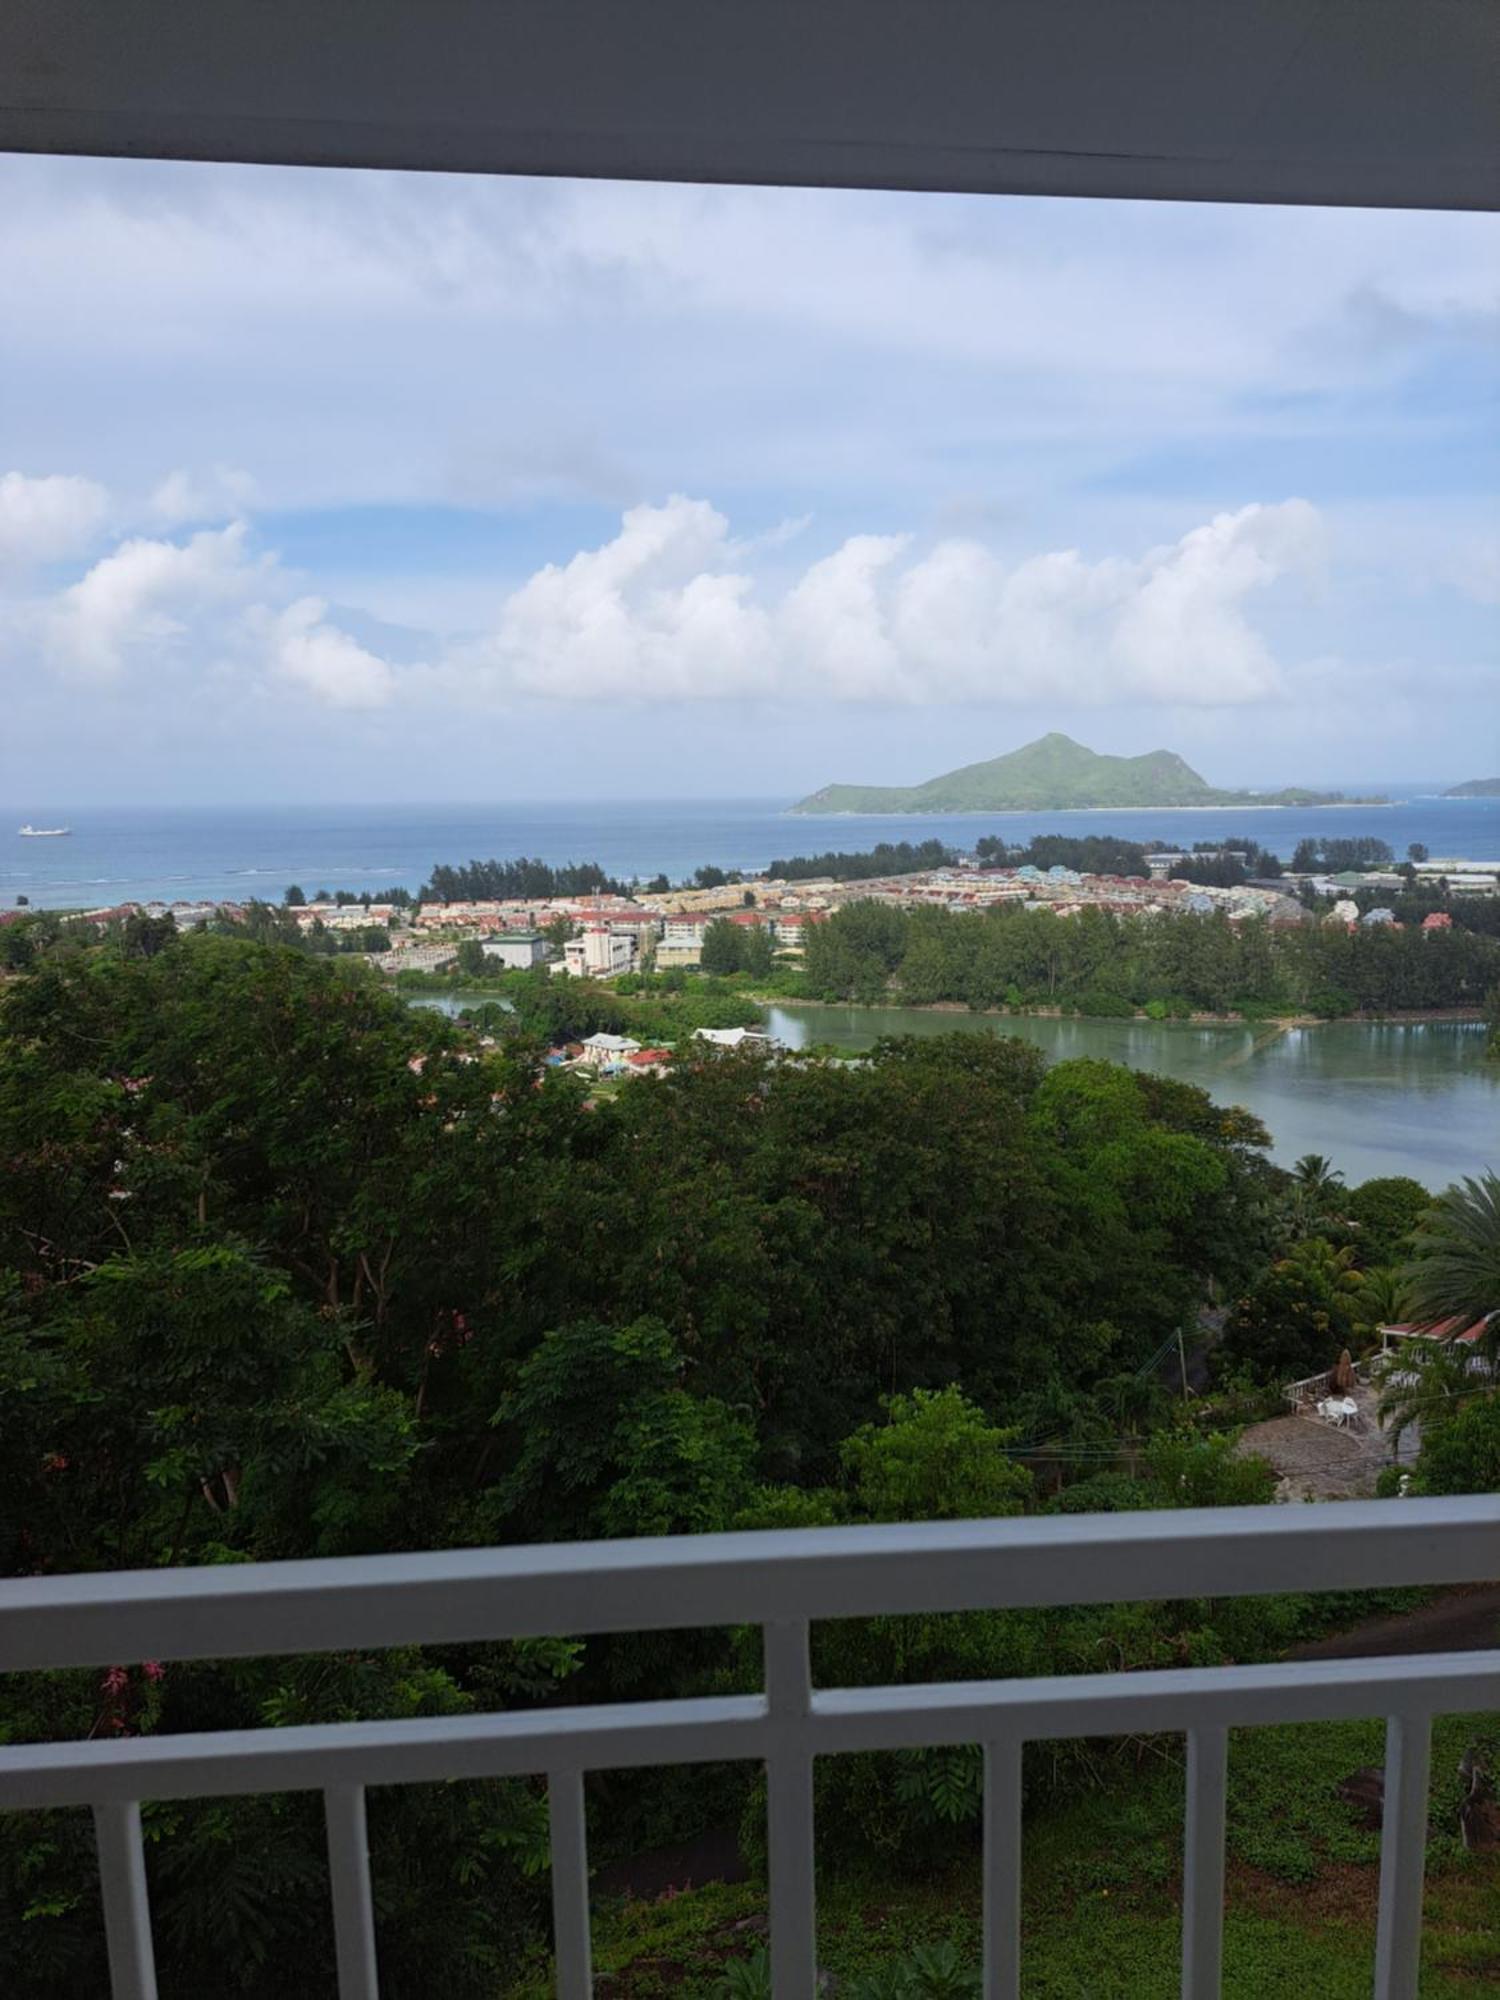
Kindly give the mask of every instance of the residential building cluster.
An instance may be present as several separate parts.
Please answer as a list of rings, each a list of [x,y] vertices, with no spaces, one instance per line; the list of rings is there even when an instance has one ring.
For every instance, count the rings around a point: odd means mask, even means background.
[[[647,902],[611,895],[543,900],[472,901],[429,904],[402,909],[387,905],[309,903],[290,912],[301,929],[355,930],[377,925],[389,934],[391,948],[371,955],[384,971],[445,969],[456,962],[459,944],[474,940],[498,969],[527,969],[544,963],[559,973],[606,979],[647,966],[690,969],[698,966],[708,925],[719,920],[765,931],[777,952],[794,957],[801,955],[806,926],[846,899],[852,886],[829,883],[788,885],[759,882],[750,890],[756,906],[747,908],[745,885],[656,896]]]
[[[1085,874],[1059,865],[1044,869],[1026,863],[1015,868],[946,867],[918,874],[834,885],[838,901],[875,900],[906,907],[929,905],[960,913],[1007,905],[1069,917],[1091,907],[1124,916],[1210,912],[1221,908],[1234,920],[1253,916],[1300,923],[1304,914],[1296,900],[1274,888],[1249,883],[1227,888],[1200,886],[1168,877]]]
[[[809,928],[849,902],[876,901],[904,908],[928,906],[963,914],[1004,905],[1070,917],[1092,907],[1123,916],[1223,912],[1233,921],[1254,917],[1282,924],[1307,920],[1296,891],[1306,886],[1327,900],[1330,920],[1373,928],[1398,921],[1388,902],[1360,911],[1355,891],[1398,892],[1409,887],[1409,872],[1387,869],[1253,881],[1229,887],[1202,886],[1179,879],[1172,872],[1189,857],[1168,850],[1147,855],[1148,876],[1086,874],[1064,867],[985,867],[970,858],[929,871],[849,881],[753,879],[711,888],[654,892],[644,900],[621,894],[404,905],[319,901],[287,909],[300,929],[345,933],[380,929],[390,946],[369,956],[382,971],[446,971],[458,962],[460,945],[477,941],[487,962],[508,970],[546,966],[557,973],[605,980],[644,968],[689,970],[699,965],[709,925],[724,921],[766,934],[778,956],[801,957]],[[1444,885],[1452,895],[1500,896],[1500,863],[1449,857],[1415,864],[1417,881]],[[197,928],[219,915],[242,918],[246,907],[234,902],[180,901],[123,904],[80,913],[98,924],[135,915],[172,916],[181,929]],[[1450,914],[1436,911],[1421,921],[1428,934],[1451,928]]]
[[[854,881],[761,879],[712,890],[653,895],[649,902],[605,895],[559,900],[431,904],[410,911],[333,909],[313,904],[294,913],[302,925],[377,923],[390,930],[391,949],[376,958],[385,970],[451,965],[461,942],[478,940],[486,959],[510,970],[548,964],[557,972],[606,979],[647,966],[660,970],[697,968],[710,925],[723,922],[766,934],[778,955],[795,960],[802,955],[809,928],[846,903],[868,901],[969,913],[1004,904],[1069,916],[1092,906],[1122,915],[1225,910],[1232,919],[1254,916],[1300,923],[1305,914],[1294,898],[1266,886],[1206,888],[1166,878],[1087,875],[1064,868],[954,866],[910,874]]]
[[[600,1032],[568,1046],[554,1059],[559,1066],[590,1069],[603,1076],[639,1074],[662,1075],[675,1059],[672,1049],[645,1046],[629,1036]],[[738,1027],[726,1029],[701,1028],[692,1037],[707,1050],[771,1049],[773,1042],[764,1032]]]
[[[245,907],[239,903],[180,899],[172,902],[157,900],[145,902],[132,901],[71,912],[72,917],[91,923],[102,929],[109,924],[140,916],[156,920],[171,916],[179,930],[198,929],[222,916],[239,921],[245,914]]]

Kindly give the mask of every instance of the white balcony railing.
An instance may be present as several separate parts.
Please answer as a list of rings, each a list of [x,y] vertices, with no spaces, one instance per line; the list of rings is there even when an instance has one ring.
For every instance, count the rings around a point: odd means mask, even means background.
[[[1382,2000],[1416,2000],[1433,1716],[1500,1709],[1500,1651],[936,1685],[813,1690],[809,1667],[809,1622],[829,1617],[1469,1582],[1500,1576],[1500,1497],[1192,1511],[764,1533],[18,1580],[0,1583],[0,1671],[673,1628],[757,1624],[764,1628],[765,1692],[754,1695],[425,1719],[23,1746],[0,1750],[0,1809],[90,1805],[95,1817],[113,2000],[155,2000],[156,1987],[139,1813],[141,1799],[319,1789],[324,1793],[340,2000],[376,2000],[379,1979],[364,1826],[366,1786],[545,1773],[550,1795],[557,1993],[580,2000],[592,1990],[582,1778],[587,1771],[730,1759],[760,1759],[767,1765],[771,1956],[777,2000],[811,2000],[816,1980],[812,1764],[818,1754],[974,1742],[984,1744],[985,1996],[1014,2000],[1020,1984],[1021,1750],[1026,1740],[1153,1731],[1187,1734],[1182,1993],[1195,2000],[1220,1993],[1227,1733],[1232,1726],[1386,1716],[1386,1780],[1374,1993]]]

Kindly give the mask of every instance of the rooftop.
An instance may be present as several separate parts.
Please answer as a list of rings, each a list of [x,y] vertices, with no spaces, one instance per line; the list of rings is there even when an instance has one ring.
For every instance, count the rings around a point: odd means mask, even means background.
[[[1377,1329],[1382,1337],[1413,1338],[1445,1343],[1449,1342],[1476,1343],[1483,1339],[1497,1316],[1493,1311],[1472,1322],[1462,1315],[1427,1323],[1412,1322],[1383,1324]]]

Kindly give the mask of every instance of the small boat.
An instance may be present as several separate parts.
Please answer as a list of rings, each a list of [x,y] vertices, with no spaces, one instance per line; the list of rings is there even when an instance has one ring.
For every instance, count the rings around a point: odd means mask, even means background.
[[[40,838],[63,837],[71,834],[71,827],[38,828],[26,823],[17,830],[21,837],[35,837]]]

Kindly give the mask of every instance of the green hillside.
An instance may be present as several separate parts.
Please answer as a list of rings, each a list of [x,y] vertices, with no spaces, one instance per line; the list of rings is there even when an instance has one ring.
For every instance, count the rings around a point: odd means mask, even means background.
[[[1450,798],[1477,798],[1500,797],[1500,777],[1484,779],[1475,779],[1450,788],[1443,796]]]
[[[1267,794],[1217,790],[1172,751],[1158,750],[1131,758],[1100,754],[1055,731],[1009,754],[964,767],[911,787],[829,785],[790,809],[799,814],[953,813],[982,811],[1110,808],[1156,808],[1245,804],[1315,804],[1338,799],[1340,795],[1290,790]]]

